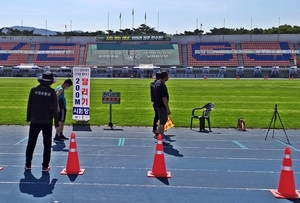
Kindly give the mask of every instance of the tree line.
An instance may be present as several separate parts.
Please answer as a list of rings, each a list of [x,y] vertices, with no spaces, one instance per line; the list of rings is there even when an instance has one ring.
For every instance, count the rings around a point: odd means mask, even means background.
[[[177,36],[200,35],[247,35],[254,34],[252,35],[259,34],[300,34],[300,26],[293,26],[285,24],[277,27],[267,28],[269,29],[255,28],[250,30],[243,28],[225,28],[227,27],[218,28],[214,27],[208,31],[204,32],[204,30],[196,29],[193,31],[185,31],[182,33],[177,33],[172,35]],[[150,27],[145,24],[141,24],[138,28],[131,28],[121,29],[116,31],[112,30],[90,32],[76,31],[56,32],[56,34],[49,36],[89,36],[110,35],[146,35],[144,34],[151,35],[164,35],[168,34],[162,31],[157,31],[154,27]],[[34,33],[34,30],[22,30],[10,28],[1,28],[0,31],[0,36],[42,36],[42,34],[38,34]],[[6,32],[2,32],[5,29]]]

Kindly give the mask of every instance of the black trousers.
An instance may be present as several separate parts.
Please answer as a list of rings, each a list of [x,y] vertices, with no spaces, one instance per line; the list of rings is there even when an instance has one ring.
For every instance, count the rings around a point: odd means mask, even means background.
[[[52,131],[52,123],[46,124],[30,123],[29,135],[28,142],[26,150],[26,166],[31,166],[31,162],[33,157],[33,153],[35,148],[38,136],[40,132],[41,131],[42,131],[43,139],[44,150],[43,153],[43,159],[42,166],[44,167],[48,167],[49,165],[51,154]]]
[[[153,107],[155,114],[154,118],[153,119],[153,130],[156,131],[157,129],[157,123],[159,119],[159,117],[158,112],[154,106]]]

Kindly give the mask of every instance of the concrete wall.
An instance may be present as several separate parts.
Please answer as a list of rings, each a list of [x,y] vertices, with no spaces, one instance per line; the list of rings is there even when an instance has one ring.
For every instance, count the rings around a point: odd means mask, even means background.
[[[300,43],[300,34],[277,34],[275,35],[214,35],[192,36],[173,36],[170,42],[175,42],[183,44],[187,44],[190,42],[212,42],[231,41],[237,43],[244,41],[290,41],[293,43]],[[0,42],[24,42],[31,43],[29,42],[38,43],[44,42],[55,43],[78,43],[82,44],[91,43],[96,43],[96,37],[82,37],[78,36],[74,37],[52,36],[13,36],[0,36]]]

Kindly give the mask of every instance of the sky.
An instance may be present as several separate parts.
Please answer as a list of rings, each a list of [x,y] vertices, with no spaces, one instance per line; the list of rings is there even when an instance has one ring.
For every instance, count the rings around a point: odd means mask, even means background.
[[[159,31],[163,31],[168,34],[177,34],[202,28],[206,34],[210,29],[223,27],[230,28],[244,28],[246,29],[261,28],[265,29],[285,24],[300,26],[300,0],[0,0],[1,4],[0,19],[0,28],[5,27],[9,27],[17,25],[22,26],[27,26],[39,28],[46,28],[53,31],[68,31],[81,30],[85,32],[93,32],[99,30],[103,31],[110,30],[118,31],[119,29],[136,28],[145,23],[146,25]]]

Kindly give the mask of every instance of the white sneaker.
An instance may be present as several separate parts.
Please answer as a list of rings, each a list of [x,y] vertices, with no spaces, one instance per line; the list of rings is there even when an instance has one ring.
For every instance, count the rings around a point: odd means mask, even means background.
[[[162,140],[162,142],[165,144],[170,144],[169,140],[168,142],[164,137]]]

